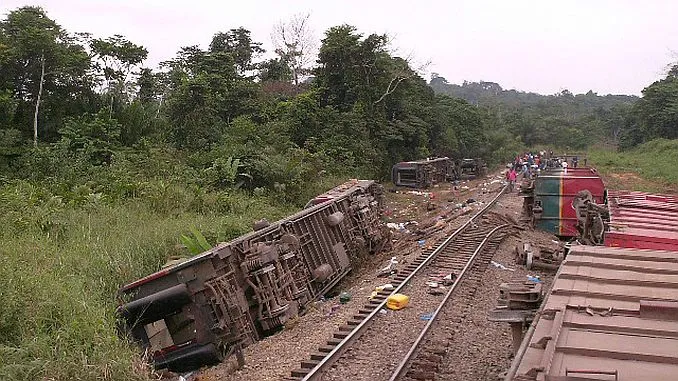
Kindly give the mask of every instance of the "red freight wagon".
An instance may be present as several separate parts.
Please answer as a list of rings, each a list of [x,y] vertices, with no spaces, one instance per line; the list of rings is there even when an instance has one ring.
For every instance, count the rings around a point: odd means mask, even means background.
[[[617,191],[610,191],[608,195],[608,206],[610,213],[609,231],[605,235],[605,245],[612,247],[621,247],[672,250],[678,250],[678,197],[671,195],[652,194],[641,192]]]

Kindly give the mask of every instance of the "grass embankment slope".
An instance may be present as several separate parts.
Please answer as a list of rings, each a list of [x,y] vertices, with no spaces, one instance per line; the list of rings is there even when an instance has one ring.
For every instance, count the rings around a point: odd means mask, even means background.
[[[99,170],[85,185],[65,186],[61,180],[55,184],[0,178],[0,274],[0,380],[144,380],[149,378],[149,369],[140,359],[139,351],[118,338],[116,331],[116,291],[123,284],[156,271],[172,256],[185,253],[178,246],[180,234],[189,234],[194,226],[212,243],[229,240],[250,230],[253,221],[262,218],[275,221],[299,209],[279,194],[272,192],[257,195],[233,189],[220,190],[204,188],[169,178],[138,181],[130,178],[132,171],[126,167],[115,172],[127,177],[115,180],[111,173],[115,169]],[[331,187],[338,179],[319,180],[304,190],[302,198]],[[114,189],[137,183],[133,196],[116,197]]]
[[[589,151],[588,156],[590,164],[597,168],[604,178],[608,188],[613,189],[634,190],[661,193],[678,193],[678,140],[656,139],[639,146],[632,150],[623,152],[601,149],[593,149]]]

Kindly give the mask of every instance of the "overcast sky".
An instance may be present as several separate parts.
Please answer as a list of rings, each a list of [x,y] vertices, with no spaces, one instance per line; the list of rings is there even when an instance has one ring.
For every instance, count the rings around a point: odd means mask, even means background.
[[[49,15],[70,32],[91,32],[96,38],[120,34],[150,50],[146,66],[154,67],[159,62],[173,57],[179,47],[198,44],[206,48],[214,33],[242,26],[252,31],[253,38],[271,51],[271,30],[273,25],[298,13],[310,13],[312,25],[319,41],[328,27],[345,23],[354,25],[363,33],[386,33],[393,37],[393,47],[402,55],[412,54],[419,62],[431,61],[428,71],[436,72],[452,83],[481,80],[498,82],[505,88],[551,94],[566,89],[576,93],[592,90],[600,94],[639,94],[643,88],[666,74],[668,63],[678,61],[678,0],[645,0],[521,1],[509,0],[487,1],[337,0],[333,1],[309,0],[217,0],[0,0],[2,18],[9,11],[24,5],[41,5]]]

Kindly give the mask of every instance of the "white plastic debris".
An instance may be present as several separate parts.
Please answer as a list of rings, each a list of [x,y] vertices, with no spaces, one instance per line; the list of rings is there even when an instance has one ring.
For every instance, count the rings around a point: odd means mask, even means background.
[[[491,264],[496,267],[502,270],[515,271],[515,269],[512,269],[507,267],[500,263],[493,261],[491,261]]]

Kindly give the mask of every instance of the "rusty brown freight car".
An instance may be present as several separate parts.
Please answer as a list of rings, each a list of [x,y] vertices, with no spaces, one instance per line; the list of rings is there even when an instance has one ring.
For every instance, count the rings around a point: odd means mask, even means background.
[[[257,223],[255,231],[227,243],[222,243],[207,252],[128,284],[119,291],[125,303],[118,308],[124,322],[124,330],[150,354],[156,367],[180,371],[193,369],[205,364],[217,362],[234,352],[242,363],[241,348],[280,328],[285,322],[299,313],[311,301],[327,292],[350,271],[356,257],[363,253],[377,252],[389,240],[388,231],[380,220],[382,186],[370,180],[354,180],[315,198],[304,210],[275,223]]]
[[[665,381],[678,379],[678,252],[577,245],[573,247],[556,275],[552,289],[526,336],[505,379],[506,381],[551,380],[624,380]]]
[[[394,185],[399,186],[422,188],[428,188],[436,184],[457,178],[457,169],[454,162],[446,156],[441,158],[430,158],[422,160],[402,162],[395,164],[392,169],[392,181]]]

